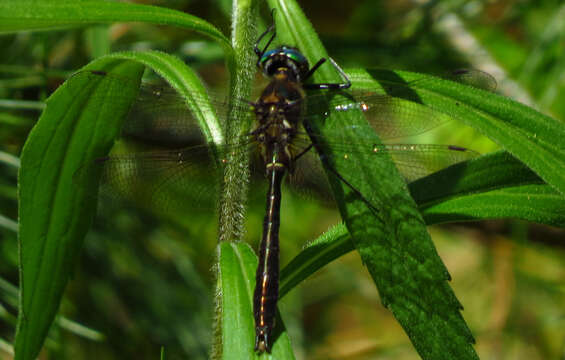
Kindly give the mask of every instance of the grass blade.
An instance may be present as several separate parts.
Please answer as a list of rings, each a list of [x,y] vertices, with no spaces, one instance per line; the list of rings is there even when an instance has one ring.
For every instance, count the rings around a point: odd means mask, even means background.
[[[89,0],[77,2],[65,1],[33,1],[5,0],[0,5],[0,33],[7,33],[20,31],[41,30],[53,30],[76,27],[82,27],[100,24],[108,24],[116,22],[146,22],[155,24],[176,26],[196,31],[222,44],[225,49],[231,49],[228,39],[215,27],[203,19],[184,13],[162,7],[129,3],[109,1],[93,1]]]
[[[122,22],[144,22],[159,25],[169,25],[195,31],[219,43],[224,50],[227,64],[231,71],[235,71],[234,54],[229,40],[224,36],[220,30],[208,22],[198,17],[178,11],[162,7],[115,1],[97,1],[87,0],[78,2],[70,1],[53,1],[49,0],[35,1],[5,0],[0,3],[0,33],[11,33],[19,31],[39,31],[64,29]]]

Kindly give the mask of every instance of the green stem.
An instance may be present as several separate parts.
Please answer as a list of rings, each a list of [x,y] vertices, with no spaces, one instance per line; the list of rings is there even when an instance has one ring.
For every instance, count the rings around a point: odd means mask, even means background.
[[[230,99],[248,99],[251,93],[251,88],[254,72],[254,60],[253,46],[257,35],[256,24],[258,13],[256,0],[239,0],[234,3],[233,9],[232,44],[234,52],[234,61],[227,61],[231,76],[230,91]],[[237,152],[229,155],[225,166],[219,205],[219,227],[218,232],[219,242],[228,241],[232,242],[240,240],[244,233],[245,208],[249,178],[249,158],[245,152]],[[243,134],[248,133],[252,120],[247,110],[232,105],[225,128],[225,138],[228,143],[234,139],[238,139]],[[216,316],[214,336],[211,359],[223,359],[222,326],[222,308],[223,294],[219,290],[220,296],[216,296]],[[218,272],[218,289],[221,289],[221,274]],[[220,271],[220,264],[217,269]]]
[[[240,0],[234,5],[232,43],[235,55],[235,62],[231,72],[230,99],[248,99],[251,92],[251,87],[254,71],[254,58],[253,47],[256,37],[257,7],[254,0]],[[235,241],[241,239],[244,232],[245,205],[246,201],[249,176],[249,159],[245,152],[239,152],[229,158],[225,167],[219,214],[219,241]],[[225,133],[227,141],[238,138],[249,131],[251,120],[249,112],[239,107],[232,107],[229,115]]]

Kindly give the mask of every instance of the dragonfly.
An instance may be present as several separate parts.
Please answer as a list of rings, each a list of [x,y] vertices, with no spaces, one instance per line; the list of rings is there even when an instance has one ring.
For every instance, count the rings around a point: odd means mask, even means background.
[[[231,139],[225,144],[209,144],[199,136],[197,122],[182,98],[172,88],[147,84],[141,85],[139,97],[123,128],[123,136],[175,147],[181,146],[172,150],[108,156],[97,160],[78,171],[97,169],[102,173],[100,182],[102,191],[113,193],[118,197],[156,206],[173,212],[188,205],[203,206],[205,195],[215,192],[212,179],[221,178],[224,165],[236,151],[248,153],[257,161],[252,161],[253,167],[257,164],[267,181],[266,205],[253,300],[253,313],[255,324],[255,349],[258,353],[271,351],[279,287],[279,230],[283,180],[287,177],[297,187],[303,186],[313,178],[323,183],[327,180],[321,171],[322,165],[316,158],[312,137],[319,136],[305,130],[309,122],[336,112],[361,111],[382,140],[418,134],[440,125],[449,119],[423,106],[407,107],[406,102],[395,97],[394,87],[386,94],[365,90],[352,89],[352,82],[332,58],[321,58],[312,67],[298,49],[285,45],[269,50],[276,34],[274,22],[257,40],[254,49],[257,59],[257,67],[269,80],[256,101],[230,99],[231,106],[241,107],[256,119],[252,130],[237,139]],[[376,145],[369,140],[357,139],[373,156],[392,156],[407,181],[411,181],[447,166],[478,156],[474,151],[453,145],[404,144]],[[479,71],[460,71],[455,76],[492,90],[497,84],[490,75]],[[312,83],[312,75],[327,61],[344,80],[338,83]],[[333,141],[336,152],[355,160],[355,152],[348,143]],[[228,108],[228,102],[218,95],[206,99],[195,97],[195,101],[210,101],[219,112]],[[112,81],[134,81],[123,77],[98,71],[86,71],[77,76],[105,76]],[[329,170],[355,192],[355,185],[348,175]],[[348,95],[327,101],[327,92],[343,93]],[[171,188],[181,188],[188,191],[180,196]],[[271,34],[263,47],[258,46],[268,34]],[[359,193],[361,197],[370,203],[369,197]]]

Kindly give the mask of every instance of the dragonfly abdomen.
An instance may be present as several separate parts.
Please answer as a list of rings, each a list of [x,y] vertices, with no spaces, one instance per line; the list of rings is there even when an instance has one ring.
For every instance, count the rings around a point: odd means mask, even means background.
[[[270,352],[271,334],[275,324],[276,308],[278,298],[279,276],[279,230],[280,220],[281,186],[286,170],[286,166],[277,160],[276,152],[272,160],[267,165],[267,174],[269,181],[269,189],[267,193],[266,212],[263,224],[263,232],[259,255],[259,263],[256,274],[256,285],[254,295],[254,315],[256,330],[256,335],[255,350],[262,352],[265,351]]]

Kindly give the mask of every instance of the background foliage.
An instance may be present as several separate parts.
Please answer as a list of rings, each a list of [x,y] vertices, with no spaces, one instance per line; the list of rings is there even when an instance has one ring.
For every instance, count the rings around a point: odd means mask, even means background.
[[[140,210],[108,207],[86,240],[84,250],[66,294],[59,319],[51,331],[43,357],[58,359],[158,358],[161,345],[167,349],[167,358],[207,358],[211,337],[214,250],[216,243],[215,217],[197,223],[183,219],[168,220]],[[343,66],[378,67],[442,74],[461,67],[478,67],[496,76],[502,93],[525,102],[563,121],[565,110],[562,101],[565,84],[563,47],[565,7],[558,1],[533,2],[433,1],[418,5],[408,2],[362,1],[352,3],[311,1],[302,5],[332,56]],[[498,221],[430,227],[430,232],[454,280],[452,285],[465,308],[463,314],[477,338],[477,352],[483,357],[495,356],[504,359],[547,359],[563,355],[565,326],[561,285],[564,270],[562,242],[564,231],[515,221]],[[197,35],[171,27],[128,23],[71,31],[24,33],[0,37],[0,97],[0,116],[0,306],[0,334],[6,343],[12,340],[16,314],[17,250],[15,229],[16,211],[16,157],[31,127],[37,119],[42,102],[65,77],[99,55],[119,50],[159,49],[178,56],[197,70],[211,87],[221,89],[227,78],[221,47]],[[307,358],[418,358],[405,334],[380,301],[356,254],[351,254],[335,262],[286,297],[281,306],[297,355]],[[307,242],[337,222],[340,216],[334,210],[285,195],[281,228],[283,265]],[[454,143],[486,153],[496,148],[491,142],[458,124],[451,124],[413,140],[432,143]],[[167,1],[156,5],[178,9],[206,19],[229,34],[231,5],[226,2],[188,2]],[[263,213],[263,189],[250,202],[246,237],[256,249]]]

